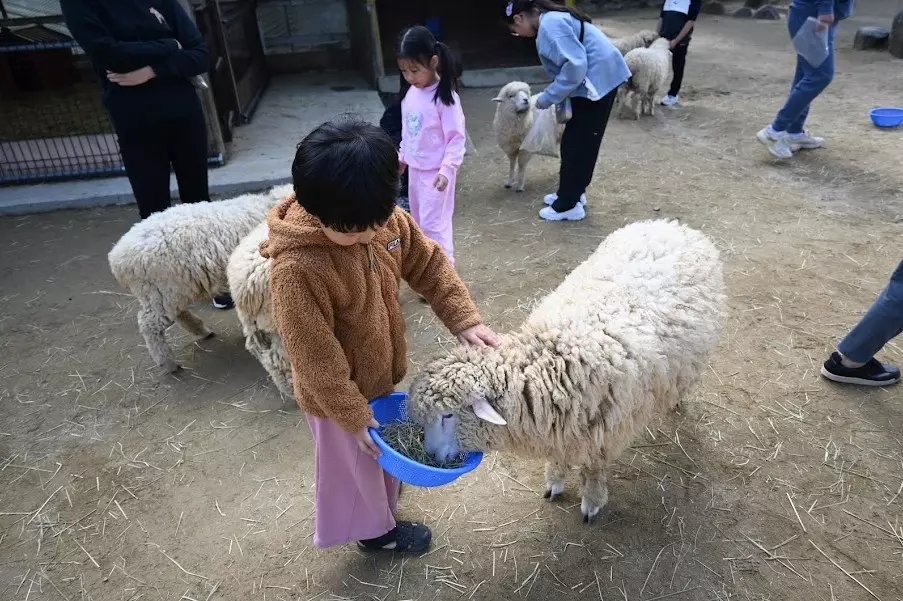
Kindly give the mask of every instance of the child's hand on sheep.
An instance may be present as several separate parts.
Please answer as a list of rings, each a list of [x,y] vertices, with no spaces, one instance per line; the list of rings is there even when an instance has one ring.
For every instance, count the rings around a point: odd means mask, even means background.
[[[458,334],[457,339],[461,344],[470,346],[500,348],[502,345],[501,338],[492,330],[483,324],[478,325],[467,329]]]
[[[440,192],[444,192],[449,184],[447,177],[439,173],[436,178],[433,185]]]
[[[361,451],[370,455],[373,459],[377,459],[381,455],[381,451],[374,441],[369,433],[369,428],[379,429],[380,425],[375,419],[371,419],[369,425],[361,430],[353,434],[353,436],[357,442],[358,446]]]

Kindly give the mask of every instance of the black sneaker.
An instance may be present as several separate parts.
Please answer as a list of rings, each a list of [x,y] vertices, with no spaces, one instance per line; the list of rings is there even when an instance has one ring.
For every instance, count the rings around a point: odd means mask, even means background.
[[[359,541],[358,544],[361,549],[367,551],[391,551],[409,553],[420,553],[429,548],[432,537],[432,532],[428,527],[422,524],[402,521],[398,521],[395,528],[383,536],[373,539]]]
[[[227,294],[219,295],[214,297],[212,303],[215,308],[221,310],[229,310],[234,309],[235,305],[230,293],[225,293]]]
[[[822,375],[829,380],[840,383],[867,386],[886,386],[898,383],[901,378],[900,369],[892,365],[884,364],[873,358],[863,366],[856,368],[850,368],[843,365],[840,353],[834,352],[824,364],[821,370]]]

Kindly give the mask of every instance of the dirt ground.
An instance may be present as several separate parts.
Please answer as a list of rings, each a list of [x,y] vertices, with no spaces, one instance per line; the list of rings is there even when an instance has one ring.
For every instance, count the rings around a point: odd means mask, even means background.
[[[595,525],[581,525],[576,476],[562,504],[543,502],[542,463],[491,453],[477,472],[444,489],[406,491],[401,514],[433,526],[436,546],[425,557],[366,556],[349,547],[319,553],[311,545],[313,503],[311,438],[299,410],[283,402],[244,348],[235,315],[200,307],[220,337],[200,344],[175,327],[170,335],[188,372],[175,379],[154,368],[136,328],[136,304],[116,286],[106,264],[106,251],[137,217],[131,207],[1,219],[0,235],[0,599],[314,600],[544,599],[556,595],[575,600],[890,600],[903,598],[903,405],[899,389],[866,390],[836,387],[818,378],[819,364],[874,298],[899,260],[903,199],[903,136],[871,127],[866,111],[903,98],[902,62],[886,54],[849,51],[857,25],[890,23],[893,2],[860,0],[857,18],[840,28],[837,81],[814,107],[810,127],[829,138],[829,147],[777,165],[753,138],[783,101],[794,63],[784,23],[705,18],[691,46],[683,108],[637,122],[612,120],[590,196],[590,217],[580,224],[546,224],[536,219],[540,196],[555,186],[556,161],[536,159],[528,174],[528,192],[519,196],[502,188],[506,164],[489,131],[493,89],[464,92],[469,129],[480,152],[461,171],[456,229],[460,268],[490,324],[503,331],[518,326],[535,299],[547,293],[609,233],[623,224],[647,218],[678,217],[716,239],[726,258],[731,317],[719,351],[696,393],[676,415],[662,416],[614,466],[609,502]],[[413,371],[452,342],[428,308],[405,296]],[[605,17],[602,25],[618,35],[652,25],[654,13]],[[903,364],[903,349],[892,341],[881,357]]]

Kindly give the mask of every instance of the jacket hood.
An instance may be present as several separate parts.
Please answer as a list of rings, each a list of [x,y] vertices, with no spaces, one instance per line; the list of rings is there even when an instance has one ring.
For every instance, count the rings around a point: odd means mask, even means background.
[[[276,259],[280,254],[305,247],[327,245],[331,243],[323,231],[322,226],[319,220],[306,212],[296,201],[295,195],[291,194],[272,208],[266,217],[269,230],[269,238],[260,244],[260,251],[263,258]]]

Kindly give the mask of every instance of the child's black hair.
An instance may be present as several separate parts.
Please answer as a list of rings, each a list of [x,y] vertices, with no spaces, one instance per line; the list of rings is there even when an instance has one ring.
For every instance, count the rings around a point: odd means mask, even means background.
[[[423,26],[414,26],[404,31],[399,38],[397,53],[397,58],[410,60],[429,68],[433,56],[438,56],[439,60],[438,71],[441,78],[433,101],[440,101],[447,106],[455,104],[453,92],[457,90],[457,83],[461,69],[450,48],[442,42],[438,42],[430,30]],[[401,86],[403,95],[407,90],[403,76]]]
[[[592,20],[587,13],[580,9],[575,7],[570,7],[553,0],[512,0],[505,3],[504,16],[506,22],[510,24],[514,22],[514,16],[521,13],[538,12],[566,12],[575,18],[586,23],[591,23]]]
[[[372,228],[382,227],[393,213],[398,192],[398,151],[390,137],[380,128],[353,115],[347,115],[323,124],[315,129],[299,144],[292,167],[293,186],[298,203],[310,214],[318,218],[324,226],[342,233],[360,232]]]

